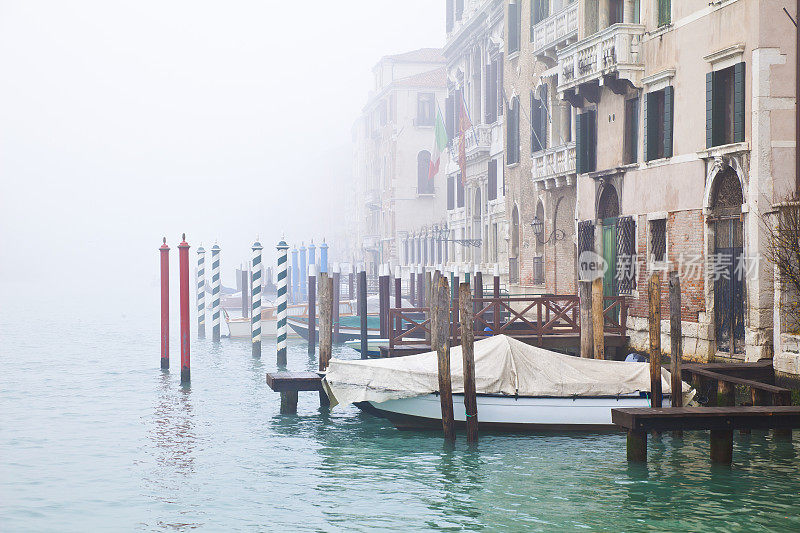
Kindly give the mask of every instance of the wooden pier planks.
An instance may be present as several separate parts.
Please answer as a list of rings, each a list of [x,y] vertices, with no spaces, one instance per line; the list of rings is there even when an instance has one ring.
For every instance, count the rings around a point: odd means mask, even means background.
[[[317,391],[322,391],[321,376],[314,372],[275,372],[266,374],[266,383],[273,391],[278,392]]]
[[[733,429],[767,429],[788,430],[800,428],[800,406],[745,406],[743,407],[693,407],[612,409],[612,422],[628,430],[627,443],[627,457],[629,462],[646,462],[647,452],[647,432],[654,431],[710,430],[710,455],[712,463],[725,464],[732,464]]]

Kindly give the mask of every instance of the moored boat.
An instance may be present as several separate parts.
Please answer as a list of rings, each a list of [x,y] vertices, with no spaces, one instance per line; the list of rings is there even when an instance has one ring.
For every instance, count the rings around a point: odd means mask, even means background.
[[[650,376],[648,363],[584,359],[542,349],[503,335],[474,342],[478,419],[481,427],[503,430],[587,430],[612,429],[611,408],[649,407]],[[366,360],[332,360],[323,383],[333,405],[352,403],[364,410],[387,418],[398,428],[441,426],[441,410],[438,392],[438,363],[435,351],[421,354],[394,358]],[[456,423],[465,422],[461,346],[451,348],[451,376]],[[662,369],[662,387],[666,403],[670,398],[670,373]],[[685,382],[681,390],[686,404],[695,393]]]

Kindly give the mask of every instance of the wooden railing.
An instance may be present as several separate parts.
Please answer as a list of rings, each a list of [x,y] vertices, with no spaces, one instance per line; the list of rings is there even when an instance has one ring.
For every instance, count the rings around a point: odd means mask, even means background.
[[[474,310],[474,335],[476,339],[501,334],[519,338],[536,339],[541,345],[543,337],[576,336],[580,334],[580,299],[576,294],[563,296],[487,297],[473,299]],[[429,342],[430,334],[429,308],[392,308],[388,309],[390,326],[389,345],[390,350],[399,345],[421,344]],[[628,305],[624,296],[604,297],[604,332],[614,335],[625,336]],[[450,327],[451,345],[460,342],[461,333],[457,313],[457,301],[453,300],[450,309],[451,322]]]

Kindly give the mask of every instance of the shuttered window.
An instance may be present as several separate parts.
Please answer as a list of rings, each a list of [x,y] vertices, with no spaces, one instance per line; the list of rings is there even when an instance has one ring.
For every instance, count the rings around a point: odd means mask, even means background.
[[[667,25],[671,23],[671,0],[658,0],[658,27],[662,26]]]
[[[539,95],[543,100],[537,99],[535,91],[531,91],[531,152],[535,153],[547,148],[547,116],[546,103],[548,96],[548,88],[547,84],[543,84],[539,89]]]
[[[545,19],[549,16],[549,0],[531,0],[531,40],[532,42],[534,37],[533,30],[533,26],[534,26]]]
[[[638,161],[638,137],[639,115],[639,97],[626,100],[625,105],[625,133],[624,160],[627,165]]]
[[[673,86],[669,86],[664,89],[647,93],[644,101],[645,127],[644,136],[645,156],[646,161],[673,156],[674,92]]]
[[[509,165],[518,163],[520,154],[519,145],[519,101],[518,97],[514,97],[510,105],[508,116],[507,139],[507,162]]]
[[[498,64],[497,60],[493,60],[490,64],[486,66],[485,87],[485,120],[487,124],[492,124],[497,121],[498,99]]]
[[[455,208],[455,179],[453,175],[449,175],[447,179],[447,209],[451,210]]]
[[[706,144],[708,148],[736,142],[744,142],[745,112],[745,63],[741,62],[727,68],[707,73],[706,80]]]
[[[584,173],[596,170],[596,112],[592,110],[576,115],[576,165],[577,173]]]
[[[491,159],[488,164],[488,181],[487,185],[488,191],[488,200],[495,200],[497,197],[497,159]]]
[[[458,174],[457,179],[457,207],[464,207],[465,203],[465,194],[463,180],[461,174]]]
[[[448,137],[448,139],[452,139],[454,137],[455,125],[455,112],[454,97],[451,95],[446,97],[445,108],[445,120],[446,124],[445,125]]]
[[[511,2],[508,7],[508,53],[511,54],[519,51],[520,45],[520,28],[519,5],[515,2]]]

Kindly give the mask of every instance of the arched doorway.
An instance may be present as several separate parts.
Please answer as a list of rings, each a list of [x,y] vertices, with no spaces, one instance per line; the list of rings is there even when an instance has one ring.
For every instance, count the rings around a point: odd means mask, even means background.
[[[481,263],[481,251],[483,247],[482,234],[481,236],[482,203],[482,199],[481,190],[478,186],[475,190],[474,204],[472,222],[472,238],[481,240],[480,246],[473,248],[472,257],[472,261],[476,263]]]
[[[736,172],[730,167],[725,167],[717,175],[714,181],[711,198],[711,214],[713,229],[713,254],[711,258],[712,276],[714,283],[714,307],[716,347],[717,351],[727,353],[731,356],[745,352],[744,302],[744,271],[741,267],[743,256],[743,230],[741,218],[743,199],[743,192]]]
[[[519,218],[519,212],[517,206],[515,205],[512,210],[511,227],[511,248],[509,258],[509,283],[518,283],[519,279],[518,274],[518,268],[519,246],[520,237]]]
[[[602,254],[608,268],[604,276],[603,288],[605,296],[615,296],[619,294],[615,275],[617,267],[617,223],[619,215],[619,201],[616,189],[611,184],[606,184],[602,190],[598,202],[598,217],[601,221]]]

